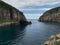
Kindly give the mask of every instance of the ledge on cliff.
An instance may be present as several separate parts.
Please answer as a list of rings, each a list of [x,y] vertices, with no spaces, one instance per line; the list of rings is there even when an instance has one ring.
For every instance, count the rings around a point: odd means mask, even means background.
[[[53,35],[42,45],[60,45],[60,32],[59,34]]]
[[[60,7],[56,7],[56,8],[51,9],[45,12],[39,19],[39,21],[46,22],[59,22],[60,24]]]

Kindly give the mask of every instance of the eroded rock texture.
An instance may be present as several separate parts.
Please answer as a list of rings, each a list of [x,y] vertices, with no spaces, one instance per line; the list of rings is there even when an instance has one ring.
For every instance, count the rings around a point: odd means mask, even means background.
[[[45,12],[39,19],[39,21],[46,22],[60,22],[60,7],[55,7],[57,8],[54,8]]]
[[[18,22],[22,22],[21,21],[24,23],[29,23],[25,17],[23,13],[23,12],[20,11],[14,7],[8,4],[3,1],[0,1],[0,19],[7,20],[14,20]]]

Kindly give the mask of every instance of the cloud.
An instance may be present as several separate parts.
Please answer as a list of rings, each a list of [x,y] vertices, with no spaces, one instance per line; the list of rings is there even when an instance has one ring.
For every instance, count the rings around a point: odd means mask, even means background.
[[[2,0],[9,4],[24,12],[25,15],[27,19],[38,19],[46,10],[50,10],[52,8],[60,5],[60,0]]]
[[[29,8],[27,9],[19,9],[22,10],[26,10],[30,11],[35,10],[50,10],[52,8],[37,8],[39,9],[31,8],[32,9]]]
[[[43,14],[25,14],[25,17],[28,19],[39,19],[39,17]]]
[[[18,8],[22,8],[23,6],[23,8],[25,7],[32,8],[27,6],[36,6],[49,5],[53,5],[59,3],[60,3],[60,0],[2,0]]]
[[[52,9],[50,8],[39,8],[37,9],[33,8],[31,9],[18,9],[21,11],[27,14],[37,14],[44,13],[46,11]]]

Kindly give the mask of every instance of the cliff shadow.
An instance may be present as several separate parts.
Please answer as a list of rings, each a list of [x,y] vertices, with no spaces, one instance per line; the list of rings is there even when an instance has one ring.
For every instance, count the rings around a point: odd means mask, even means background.
[[[0,45],[6,45],[10,44],[15,40],[18,38],[20,38],[20,40],[24,37],[25,33],[25,30],[24,30],[26,26],[27,25],[21,25],[17,26],[12,26],[0,27]]]

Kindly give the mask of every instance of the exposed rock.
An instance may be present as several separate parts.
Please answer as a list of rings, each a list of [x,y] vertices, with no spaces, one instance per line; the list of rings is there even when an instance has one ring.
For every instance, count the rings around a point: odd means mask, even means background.
[[[29,23],[30,24],[32,24],[31,20]]]
[[[10,5],[5,2],[0,0],[0,19],[7,20],[14,20],[19,23],[20,22],[22,21],[24,23],[29,23],[25,17],[23,13],[23,12],[20,11],[14,7]]]
[[[20,24],[28,24],[32,24],[30,20],[30,22],[20,20]],[[24,23],[24,22],[25,22],[26,23]]]
[[[60,38],[60,34],[57,34],[56,36],[59,40]]]
[[[54,8],[45,12],[39,19],[39,21],[46,22],[59,22],[60,24],[60,7],[55,7],[57,8]]]
[[[60,42],[60,33],[56,35],[52,35],[49,39],[49,40],[44,43],[43,45],[56,45],[56,43]],[[59,43],[59,45],[60,45],[60,44]]]

